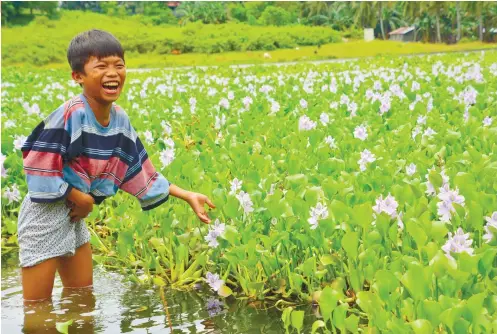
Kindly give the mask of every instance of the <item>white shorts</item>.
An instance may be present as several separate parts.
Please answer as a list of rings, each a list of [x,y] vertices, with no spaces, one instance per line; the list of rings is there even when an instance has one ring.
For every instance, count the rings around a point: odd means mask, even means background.
[[[19,253],[20,267],[28,267],[36,265],[48,259],[63,256],[73,256],[76,249],[86,243],[90,241],[90,234],[83,219],[74,223],[69,220],[70,208],[66,206],[65,199],[54,203],[36,203],[31,201],[28,194],[26,195],[21,206],[18,219],[18,241],[20,249]]]

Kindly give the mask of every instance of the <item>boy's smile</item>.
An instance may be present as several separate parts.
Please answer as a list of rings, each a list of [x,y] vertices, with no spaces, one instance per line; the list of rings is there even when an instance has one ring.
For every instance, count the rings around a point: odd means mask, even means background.
[[[126,76],[126,70],[124,60],[117,56],[110,56],[102,58],[91,56],[84,67],[84,73],[73,72],[73,77],[75,81],[83,85],[85,95],[103,105],[107,105],[117,100],[122,91]]]

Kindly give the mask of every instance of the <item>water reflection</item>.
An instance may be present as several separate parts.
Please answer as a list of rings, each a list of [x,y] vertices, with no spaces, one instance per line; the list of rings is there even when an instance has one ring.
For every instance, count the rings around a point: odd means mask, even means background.
[[[51,301],[24,306],[17,254],[2,254],[2,323],[1,327],[2,333],[56,333],[56,323],[62,323],[72,319],[73,323],[69,328],[69,333],[83,333],[87,334],[98,333],[171,333],[171,327],[173,333],[280,333],[285,332],[281,325],[281,313],[274,309],[264,310],[253,308],[243,302],[229,301],[216,296],[207,288],[194,291],[184,292],[165,289],[163,299],[159,290],[150,286],[134,284],[125,279],[122,273],[107,270],[97,265],[94,269],[94,289],[85,288],[77,289],[64,289],[57,275]]]
[[[51,300],[40,302],[24,302],[24,317],[23,330],[25,334],[38,333],[59,333],[55,327],[56,323],[63,323],[72,320],[71,333],[86,333],[90,334],[95,333],[94,328],[94,320],[96,300],[93,292],[93,288],[71,288],[73,289],[63,288],[60,300],[55,303]]]

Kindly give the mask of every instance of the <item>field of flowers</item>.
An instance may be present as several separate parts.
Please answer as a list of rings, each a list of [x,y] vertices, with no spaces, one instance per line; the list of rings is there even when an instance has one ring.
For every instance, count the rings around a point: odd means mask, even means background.
[[[97,207],[86,221],[91,231],[95,260],[110,267],[126,268],[132,281],[184,289],[205,283],[212,291],[213,297],[244,300],[257,307],[274,306],[282,310],[282,331],[301,333],[303,326],[319,333],[360,332],[409,333],[497,333],[497,51],[482,53],[367,60],[335,64],[234,68],[225,67],[191,70],[131,72],[119,103],[130,116],[155,166],[172,182],[183,188],[207,194],[218,208],[209,212],[214,224],[201,224],[186,203],[174,198],[150,212],[142,212],[136,200],[122,192]],[[22,142],[39,121],[72,95],[80,92],[67,71],[43,70],[35,72],[4,67],[2,75],[2,248],[16,246],[16,216],[26,189],[20,149]],[[311,314],[302,310],[310,305],[316,306]],[[213,308],[219,306],[219,299],[212,299]]]

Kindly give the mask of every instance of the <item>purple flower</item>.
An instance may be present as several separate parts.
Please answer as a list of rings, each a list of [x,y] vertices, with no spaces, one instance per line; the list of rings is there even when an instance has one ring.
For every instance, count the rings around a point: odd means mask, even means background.
[[[473,255],[474,250],[471,246],[473,241],[470,237],[469,233],[465,234],[463,230],[459,227],[453,237],[451,232],[449,232],[449,237],[447,241],[443,247],[442,245],[442,249],[446,254],[447,258],[453,259],[450,253],[460,253],[465,252],[470,255]]]
[[[224,280],[220,279],[219,275],[217,274],[213,274],[209,272],[207,272],[206,276],[206,280],[210,287],[215,291],[219,291],[219,290],[224,284]]]

